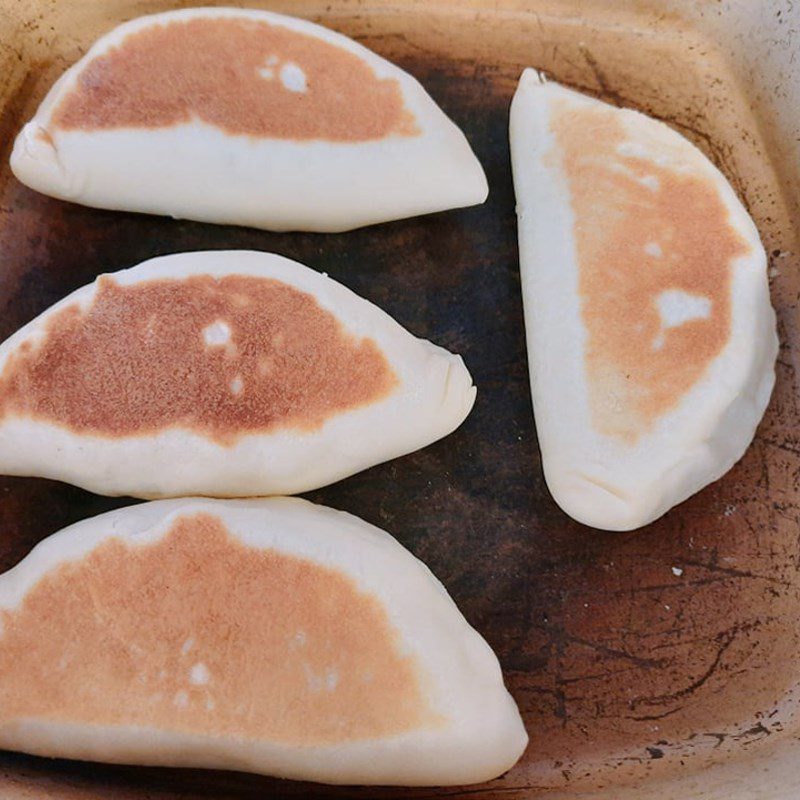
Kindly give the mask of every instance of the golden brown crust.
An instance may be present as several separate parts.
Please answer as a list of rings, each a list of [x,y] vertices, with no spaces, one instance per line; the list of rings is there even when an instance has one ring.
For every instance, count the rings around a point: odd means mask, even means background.
[[[45,420],[79,433],[116,437],[155,434],[170,428],[185,428],[228,446],[247,433],[262,433],[285,427],[314,431],[333,415],[381,400],[399,384],[384,354],[371,338],[355,339],[311,296],[277,280],[233,275],[217,279],[206,275],[182,279],[154,280],[126,286],[118,285],[111,276],[101,276],[93,303],[84,311],[75,303],[56,312],[49,318],[43,340],[35,345],[25,342],[9,356],[0,379],[0,414]]]
[[[393,735],[440,724],[422,694],[416,661],[398,650],[397,637],[380,602],[341,572],[295,556],[246,546],[232,536],[217,515],[203,513],[179,517],[162,539],[145,545],[131,545],[110,537],[85,556],[50,570],[28,591],[18,609],[0,612],[0,719],[3,723],[25,718],[81,724],[135,725],[169,731],[241,737],[294,745],[324,745]]]
[[[558,100],[552,104],[551,127],[559,154],[559,163],[567,179],[575,222],[574,230],[583,320],[586,331],[586,366],[593,423],[598,432],[632,441],[649,430],[659,417],[677,405],[727,343],[730,333],[731,262],[747,251],[747,245],[728,220],[728,212],[711,178],[692,172],[680,172],[642,156],[618,150],[628,137],[616,110],[594,106],[578,108]],[[664,326],[658,306],[659,296],[671,289],[709,302],[709,314],[672,327]]]
[[[377,77],[370,66],[353,53],[314,36],[262,21],[225,17],[170,21],[154,24],[127,35],[120,45],[91,60],[79,74],[77,84],[62,100],[53,113],[53,126],[64,129],[162,128],[199,119],[230,134],[296,140],[362,141],[418,134],[413,115],[406,109],[398,80]]]

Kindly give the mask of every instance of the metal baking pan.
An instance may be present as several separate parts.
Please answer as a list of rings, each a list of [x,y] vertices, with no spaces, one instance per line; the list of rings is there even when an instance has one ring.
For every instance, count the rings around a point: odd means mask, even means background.
[[[124,19],[185,4],[155,0],[0,0],[0,336],[5,337],[54,302],[103,271],[122,269],[157,254],[196,249],[250,248],[278,252],[323,270],[391,313],[411,331],[463,354],[479,389],[476,408],[460,431],[433,446],[310,494],[311,499],[350,511],[392,532],[439,576],[465,614],[496,650],[532,738],[518,767],[491,784],[459,790],[322,787],[233,773],[109,766],[0,753],[0,797],[143,800],[317,796],[403,798],[445,797],[740,800],[800,797],[800,728],[796,712],[800,646],[800,412],[797,374],[798,253],[793,222],[800,207],[800,11],[790,2],[751,0],[632,2],[589,0],[285,0],[252,5],[304,16],[346,33],[413,73],[465,132],[489,174],[491,193],[485,206],[387,224],[339,235],[279,234],[83,208],[37,195],[14,180],[7,166],[13,138],[61,70],[79,58],[96,37]],[[664,120],[699,145],[726,174],[756,220],[770,257],[770,276],[781,341],[776,392],[753,446],[729,474],[639,533],[596,533],[572,521],[555,506],[543,482],[529,397],[507,132],[509,102],[523,66],[536,66],[553,78],[613,103],[637,108]],[[132,501],[98,497],[62,484],[32,479],[0,479],[0,569],[12,567],[39,540],[67,524]]]

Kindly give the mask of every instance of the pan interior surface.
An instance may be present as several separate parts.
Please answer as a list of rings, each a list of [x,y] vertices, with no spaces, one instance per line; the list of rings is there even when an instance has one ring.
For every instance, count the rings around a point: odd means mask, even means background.
[[[0,752],[0,793],[5,797],[194,799],[314,796],[346,797],[639,798],[645,786],[665,800],[793,797],[800,789],[796,695],[800,641],[800,447],[797,366],[798,250],[791,221],[798,168],[785,159],[746,75],[687,2],[670,4],[489,0],[466,3],[295,0],[270,3],[268,8],[309,18],[351,36],[412,73],[465,133],[487,172],[491,192],[485,205],[331,235],[274,233],[85,208],[38,195],[15,181],[7,165],[13,138],[60,73],[83,54],[95,38],[124,20],[176,6],[164,1],[25,0],[0,8],[0,336],[5,338],[54,302],[104,271],[123,269],[156,255],[187,250],[239,248],[274,251],[325,272],[390,313],[409,330],[463,355],[479,391],[474,411],[458,432],[428,448],[309,494],[310,499],[353,513],[390,531],[440,578],[469,621],[495,649],[532,741],[514,770],[491,784],[462,791],[321,787],[242,774],[87,764]],[[781,342],[773,400],[751,448],[731,472],[639,533],[605,534],[588,530],[557,509],[544,484],[530,405],[507,128],[509,104],[522,69],[530,65],[574,89],[660,118],[700,147],[725,174],[753,216],[770,258],[770,282]],[[0,570],[11,568],[41,539],[69,523],[133,501],[98,497],[69,486],[40,480],[0,478]]]

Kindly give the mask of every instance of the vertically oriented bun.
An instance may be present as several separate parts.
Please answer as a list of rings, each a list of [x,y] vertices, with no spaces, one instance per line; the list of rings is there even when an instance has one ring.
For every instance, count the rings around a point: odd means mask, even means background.
[[[84,57],[59,79],[17,139],[11,158],[12,171],[23,183],[43,193],[84,205],[279,230],[341,231],[373,223],[484,202],[488,191],[485,174],[463,135],[412,76],[345,36],[303,20],[259,10],[197,7],[142,17],[120,25],[97,41]]]
[[[54,305],[0,346],[0,473],[47,477],[66,481],[99,493],[155,497],[195,494],[230,497],[296,493],[325,485],[372,465],[418,449],[452,432],[470,412],[476,391],[461,358],[412,335],[381,310],[328,277],[278,255],[246,251],[208,251],[159,257],[124,271],[103,276]]]
[[[504,687],[498,660],[427,568],[386,533],[351,515],[292,498],[222,501],[189,498],[131,506],[75,524],[43,541],[16,567],[0,577],[0,747],[42,755],[135,764],[238,769],[284,777],[338,783],[421,785],[470,783],[491,779],[514,765],[528,741],[516,705]]]
[[[726,472],[744,453],[767,406],[774,381],[774,365],[778,345],[767,279],[765,254],[755,226],[727,181],[699,150],[667,126],[635,111],[615,108],[542,79],[535,71],[524,71],[511,108],[510,135],[519,229],[520,261],[533,402],[546,479],[556,502],[575,519],[598,528],[625,530],[646,524]]]

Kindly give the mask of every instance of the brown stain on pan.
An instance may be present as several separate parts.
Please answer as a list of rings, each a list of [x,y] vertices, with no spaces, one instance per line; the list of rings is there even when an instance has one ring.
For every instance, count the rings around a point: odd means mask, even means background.
[[[626,127],[618,110],[600,107],[582,107],[561,99],[552,102],[550,125],[557,142],[549,157],[558,162],[567,180],[575,222],[574,231],[583,319],[587,331],[586,366],[593,423],[598,432],[632,441],[648,431],[659,418],[676,407],[726,345],[730,334],[732,261],[748,252],[748,245],[730,223],[728,210],[711,178],[703,172],[699,157],[678,145],[650,121],[635,119]],[[663,319],[658,303],[694,304],[700,313],[673,326]],[[690,155],[698,166],[687,171],[657,162],[659,154],[672,160],[685,164]],[[631,143],[644,146],[648,155],[623,149]]]
[[[280,25],[248,19],[217,17],[156,23],[127,35],[119,45],[92,59],[79,73],[76,85],[56,107],[52,119],[55,129],[88,131],[124,128],[161,128],[200,120],[231,134],[244,134],[261,138],[355,142],[381,139],[392,135],[411,136],[418,133],[412,113],[406,109],[398,80],[378,77],[363,59],[339,46]]]
[[[63,426],[76,433],[116,437],[156,434],[171,428],[184,428],[229,446],[243,435],[291,428],[307,431],[318,429],[331,416],[384,399],[397,385],[397,377],[372,338],[357,339],[345,331],[334,315],[320,306],[314,297],[277,280],[234,275],[219,278],[203,275],[180,279],[151,280],[122,287],[110,276],[101,276],[92,302],[84,311],[77,302],[57,311],[48,319],[42,341],[26,340],[10,354],[0,377],[0,415],[40,420]]]
[[[110,537],[84,556],[51,569],[28,590],[17,608],[0,612],[0,720],[6,724],[25,719],[82,724],[139,726],[158,730],[235,737],[293,745],[327,745],[395,735],[439,724],[422,692],[418,667],[412,657],[400,654],[396,634],[381,603],[341,571],[275,550],[247,546],[231,535],[220,518],[210,513],[180,516],[159,540],[141,546]]]

